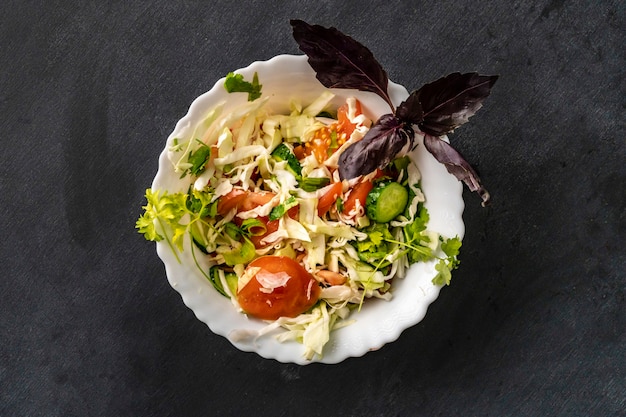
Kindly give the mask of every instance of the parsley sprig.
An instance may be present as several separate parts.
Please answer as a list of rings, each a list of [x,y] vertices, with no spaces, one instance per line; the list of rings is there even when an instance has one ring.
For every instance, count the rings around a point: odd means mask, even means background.
[[[168,243],[179,263],[178,251],[183,251],[184,237],[194,224],[199,222],[206,226],[210,227],[210,223],[206,222],[205,217],[216,210],[216,203],[211,203],[211,194],[199,192],[191,189],[189,194],[183,193],[168,193],[167,191],[153,190],[148,188],[145,195],[147,203],[143,208],[145,212],[137,219],[136,226],[139,233],[144,235],[146,240],[158,242],[164,240]],[[171,235],[165,231],[171,229]]]

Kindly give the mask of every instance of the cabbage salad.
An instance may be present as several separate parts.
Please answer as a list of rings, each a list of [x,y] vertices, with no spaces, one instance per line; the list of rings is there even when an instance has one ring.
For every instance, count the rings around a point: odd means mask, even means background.
[[[236,310],[269,323],[256,337],[281,327],[276,336],[279,341],[296,341],[303,344],[305,358],[321,357],[332,331],[351,323],[351,311],[360,309],[371,298],[390,300],[393,294],[393,279],[403,279],[413,263],[435,260],[437,274],[432,280],[436,286],[450,283],[451,270],[457,267],[460,238],[447,239],[428,229],[428,213],[423,204],[425,198],[420,188],[420,173],[410,151],[395,157],[387,167],[350,180],[341,179],[338,172],[339,156],[349,147],[364,137],[372,124],[356,98],[349,98],[338,108],[332,106],[334,95],[328,90],[311,103],[291,102],[289,114],[274,114],[260,90],[256,74],[252,83],[245,82],[242,76],[230,73],[225,81],[229,92],[249,92],[249,102],[227,112],[223,102],[212,108],[189,136],[170,139],[167,152],[175,172],[190,184],[185,192],[170,193],[166,190],[148,189],[143,213],[137,222],[138,231],[151,241],[165,240],[176,256],[183,250],[190,250],[198,269],[221,295],[229,298]]]

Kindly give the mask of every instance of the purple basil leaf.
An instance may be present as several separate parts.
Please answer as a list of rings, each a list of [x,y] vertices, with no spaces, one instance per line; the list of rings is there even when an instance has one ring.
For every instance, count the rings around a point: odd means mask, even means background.
[[[413,146],[415,133],[411,125],[402,121],[392,114],[385,114],[379,118],[362,139],[348,147],[340,156],[338,163],[340,178],[349,179],[368,174],[379,168],[385,168],[406,146]]]
[[[335,88],[354,89],[376,93],[388,103],[393,111],[394,107],[387,91],[388,83],[387,74],[368,48],[335,28],[328,28],[318,25],[311,25],[301,20],[290,20],[293,30],[293,35],[301,50],[307,55],[310,66],[315,70],[317,79],[327,88]]]
[[[473,116],[482,106],[482,102],[489,96],[491,88],[499,76],[485,76],[474,73],[453,73],[431,83],[425,85],[418,90],[412,93],[405,103],[410,103],[410,109],[403,106],[397,110],[402,113],[415,116],[421,112],[423,120],[417,124],[423,132],[435,136],[441,136],[447,134],[468,121],[469,117]],[[414,102],[419,102],[419,109],[415,106]]]
[[[444,164],[449,173],[453,174],[457,179],[465,183],[471,191],[478,193],[482,199],[482,205],[485,206],[489,204],[490,200],[490,196],[486,189],[482,186],[478,175],[475,171],[459,152],[454,149],[450,144],[440,138],[427,134],[424,137],[424,144],[426,148],[440,163]]]
[[[422,106],[419,100],[419,95],[418,91],[414,91],[407,99],[400,104],[396,110],[396,116],[400,119],[408,123],[414,124],[418,125],[420,123],[424,120],[424,116]]]

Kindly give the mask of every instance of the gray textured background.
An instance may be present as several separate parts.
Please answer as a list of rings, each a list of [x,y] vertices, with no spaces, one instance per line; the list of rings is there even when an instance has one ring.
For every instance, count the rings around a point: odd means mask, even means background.
[[[314,1],[250,1],[48,2],[4,0],[0,5],[0,156],[0,266],[0,416],[204,416],[211,415],[336,416],[619,416],[626,407],[625,196],[625,4],[621,1]],[[461,266],[423,321],[380,350],[336,365],[289,366],[238,351],[196,319],[169,284],[153,246],[133,230],[166,137],[193,100],[229,71],[281,53],[299,53],[288,22],[291,17],[336,27],[367,45],[387,70],[391,79],[412,89],[455,70],[501,74],[482,111],[450,139],[477,168],[493,197],[493,207],[481,209],[478,197],[466,192],[466,230]]]

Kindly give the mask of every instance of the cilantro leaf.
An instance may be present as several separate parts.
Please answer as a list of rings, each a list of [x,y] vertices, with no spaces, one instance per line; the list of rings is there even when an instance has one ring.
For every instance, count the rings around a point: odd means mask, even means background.
[[[199,148],[189,154],[188,161],[192,166],[188,170],[194,175],[198,175],[204,172],[207,163],[210,159],[211,153],[211,148],[202,142],[197,140],[200,144]]]
[[[373,245],[377,246],[381,244],[383,240],[383,233],[380,231],[372,231],[374,232],[368,234],[368,238],[369,238]]]
[[[255,71],[252,82],[245,81],[242,75],[231,72],[227,74],[224,84],[225,89],[230,93],[237,92],[241,92],[248,93],[248,101],[253,101],[261,97],[261,93],[262,85],[258,81],[258,75]]]
[[[377,223],[364,230],[367,234],[367,238],[361,241],[356,242],[355,246],[358,256],[361,261],[367,262],[380,268],[388,265],[388,262],[385,261],[385,257],[391,252],[391,246],[388,242],[393,242],[393,238],[386,224]]]
[[[447,239],[442,242],[441,247],[445,254],[449,257],[456,257],[459,253],[462,245],[462,241],[457,237],[453,238]]]
[[[144,235],[145,238],[150,241],[159,241],[165,239],[179,261],[175,247],[182,251],[183,243],[182,237],[187,230],[188,225],[181,224],[180,222],[183,217],[188,211],[186,208],[186,195],[182,193],[169,194],[166,192],[155,191],[147,188],[145,196],[147,201],[147,205],[143,206],[144,212],[136,222],[136,227],[139,233]],[[172,236],[170,239],[164,230],[167,225],[172,231]],[[160,234],[156,228],[157,223],[162,231]]]
[[[451,280],[451,271],[455,269],[459,266],[460,262],[457,257],[459,253],[462,242],[458,237],[448,239],[444,239],[441,244],[441,248],[446,257],[439,260],[435,267],[437,274],[432,280],[433,284],[438,285],[449,285]]]
[[[449,285],[451,281],[451,272],[445,260],[441,259],[435,266],[435,270],[439,272],[432,280],[433,284],[438,285]]]
[[[186,198],[185,208],[198,217],[216,217],[218,201],[211,202],[212,194],[196,190],[193,186],[190,186]]]
[[[280,204],[272,209],[269,215],[269,220],[271,221],[279,219],[290,209],[298,205],[298,202],[294,196],[291,196],[285,200],[282,204]]]
[[[404,234],[406,247],[409,248],[408,256],[410,263],[425,261],[433,257],[433,253],[431,248],[422,243],[429,241],[429,237],[423,234],[426,230],[426,226],[429,219],[429,215],[427,209],[422,205],[419,210],[413,222],[412,222],[404,228]]]

